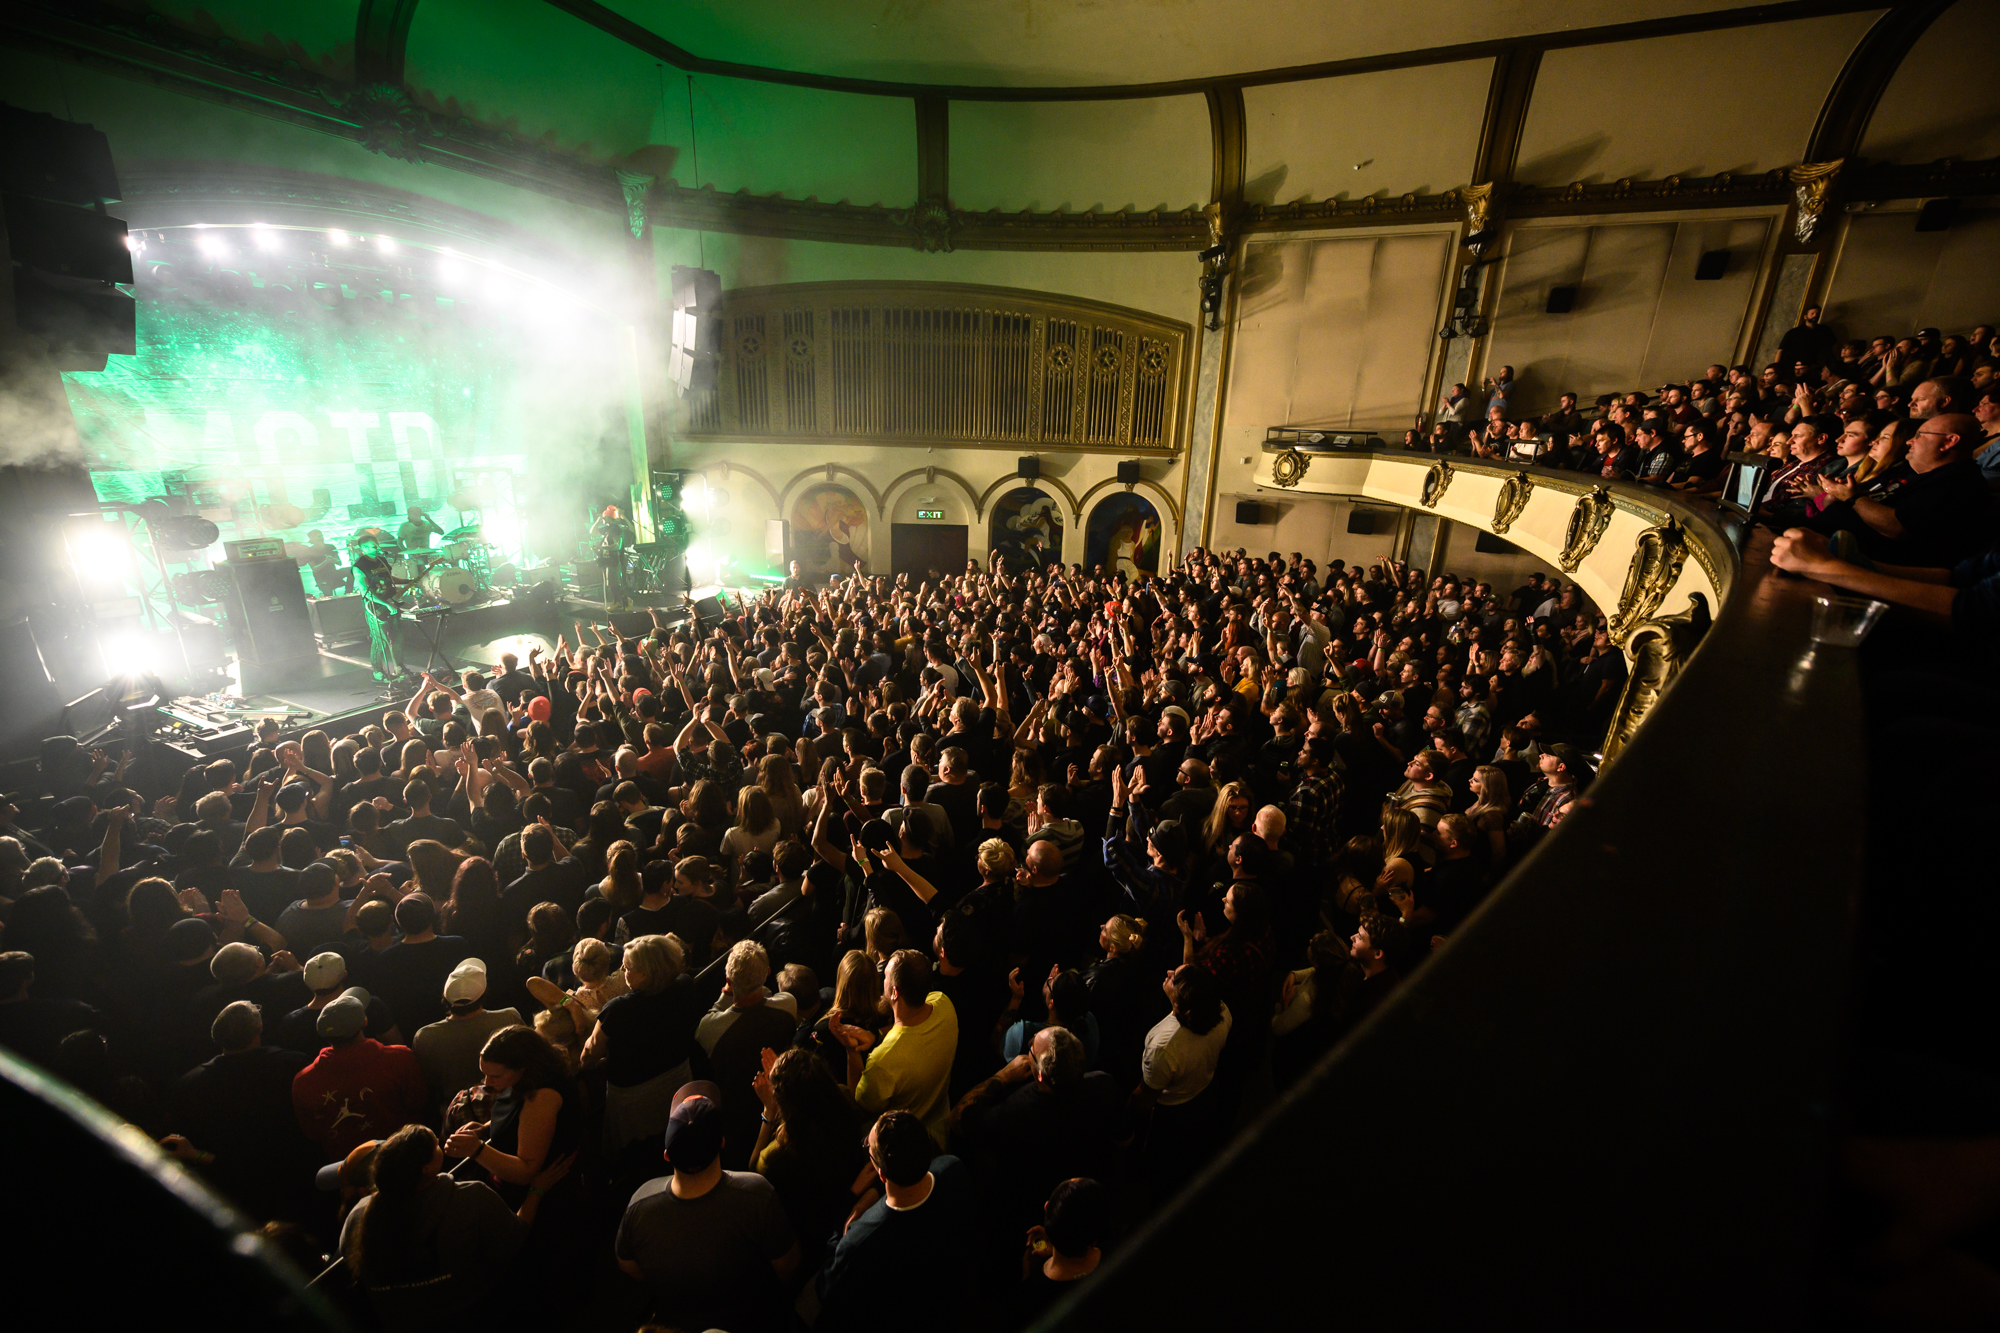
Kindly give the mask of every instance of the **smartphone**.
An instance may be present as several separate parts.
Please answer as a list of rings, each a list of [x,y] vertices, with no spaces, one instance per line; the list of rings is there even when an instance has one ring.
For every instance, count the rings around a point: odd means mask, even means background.
[[[352,848],[352,839],[350,835],[341,835],[339,839],[340,845],[346,848]]]

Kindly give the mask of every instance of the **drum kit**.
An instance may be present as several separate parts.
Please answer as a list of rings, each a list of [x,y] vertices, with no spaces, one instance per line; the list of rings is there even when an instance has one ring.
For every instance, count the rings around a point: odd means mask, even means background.
[[[457,610],[490,597],[494,584],[492,554],[497,548],[480,540],[481,528],[477,522],[445,532],[440,550],[408,551],[390,555],[394,578],[413,580],[432,604]]]

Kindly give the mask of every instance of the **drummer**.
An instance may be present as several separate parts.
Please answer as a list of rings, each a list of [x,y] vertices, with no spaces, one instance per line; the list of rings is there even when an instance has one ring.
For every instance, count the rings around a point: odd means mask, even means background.
[[[433,535],[443,536],[443,530],[429,517],[421,506],[412,505],[408,509],[408,520],[399,526],[398,535],[402,547],[405,552],[430,550]]]

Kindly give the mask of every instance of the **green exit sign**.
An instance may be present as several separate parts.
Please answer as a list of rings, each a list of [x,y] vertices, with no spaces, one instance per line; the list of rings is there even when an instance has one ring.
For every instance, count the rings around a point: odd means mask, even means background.
[[[941,520],[945,517],[943,509],[919,509],[916,516],[920,520]]]

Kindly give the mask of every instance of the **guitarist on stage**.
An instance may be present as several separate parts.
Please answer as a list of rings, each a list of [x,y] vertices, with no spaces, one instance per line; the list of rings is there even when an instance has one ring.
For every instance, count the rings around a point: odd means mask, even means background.
[[[398,590],[417,581],[393,577],[391,563],[382,553],[382,534],[376,529],[356,538],[352,568],[362,578],[362,593],[370,636],[370,663],[376,680],[392,680],[407,673],[397,659],[394,639],[394,626],[402,614],[394,599]]]
[[[620,609],[625,603],[625,551],[635,541],[635,526],[623,516],[619,508],[614,505],[606,507],[593,523],[590,532],[596,543],[596,554],[603,576],[603,596],[607,609]]]

